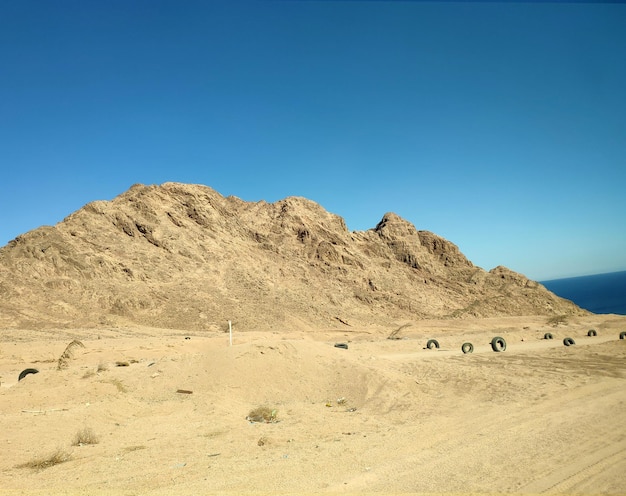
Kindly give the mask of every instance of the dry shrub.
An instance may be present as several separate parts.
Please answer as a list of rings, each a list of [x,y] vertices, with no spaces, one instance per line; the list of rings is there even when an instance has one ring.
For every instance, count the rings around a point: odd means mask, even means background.
[[[42,470],[71,460],[71,454],[59,448],[48,456],[36,458],[28,462],[18,465],[17,464],[17,468],[28,468],[36,470]]]
[[[58,367],[57,365],[58,370],[66,369],[69,365],[70,360],[74,357],[74,353],[76,348],[85,348],[84,344],[78,340],[74,340],[70,342],[58,360]]]
[[[128,389],[124,384],[123,382],[118,379],[111,379],[107,381],[103,381],[114,385],[115,385],[118,391],[124,393],[128,391]]]
[[[98,373],[103,372],[108,370],[109,368],[108,364],[104,362],[100,362],[97,368],[97,371]]]
[[[552,317],[547,320],[547,324],[556,327],[561,324],[567,324],[567,315],[557,315]]]
[[[84,379],[92,377],[96,375],[96,372],[92,370],[89,370],[84,373],[83,378]]]
[[[398,337],[398,333],[405,328],[409,327],[413,324],[408,323],[399,327],[390,334],[387,339],[393,340],[397,340],[401,338]]]
[[[72,444],[75,446],[89,445],[93,444],[97,444],[99,441],[98,437],[92,429],[88,427],[86,427],[77,432],[77,433]]]
[[[277,422],[277,410],[266,406],[260,406],[250,411],[246,419],[251,422],[258,422],[273,423]]]

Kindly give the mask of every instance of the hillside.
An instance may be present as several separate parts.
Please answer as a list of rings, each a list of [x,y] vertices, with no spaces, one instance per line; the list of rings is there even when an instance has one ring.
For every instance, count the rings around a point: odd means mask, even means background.
[[[471,263],[452,243],[432,233],[419,230],[396,214],[387,213],[372,230],[349,232],[342,218],[303,198],[292,197],[273,203],[244,201],[235,197],[224,197],[207,186],[168,183],[158,186],[135,185],[111,201],[92,201],[54,226],[44,226],[20,236],[0,249],[0,328],[64,328],[135,325],[188,330],[224,330],[228,319],[241,330],[313,329],[393,324],[417,319],[569,314],[582,315],[589,313],[547,291],[543,286],[501,266],[487,272]]]

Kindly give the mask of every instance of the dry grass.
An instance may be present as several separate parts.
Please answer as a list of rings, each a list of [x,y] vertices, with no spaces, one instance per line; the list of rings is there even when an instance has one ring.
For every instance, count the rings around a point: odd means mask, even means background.
[[[387,339],[393,340],[397,340],[401,338],[398,337],[398,333],[405,328],[409,327],[413,324],[408,323],[401,326],[395,330],[389,335]]]
[[[98,373],[103,372],[108,370],[109,368],[108,364],[104,362],[100,362],[98,365],[97,370]]]
[[[128,389],[121,380],[117,379],[111,379],[106,381],[101,381],[103,382],[112,384],[116,387],[118,391],[124,393],[128,392]]]
[[[84,344],[78,340],[74,340],[70,342],[58,360],[58,364],[57,369],[61,370],[65,369],[69,367],[69,363],[74,356],[74,351],[75,353],[76,348],[85,348]]]
[[[18,465],[17,464],[17,468],[29,468],[35,470],[42,470],[68,461],[72,459],[71,454],[60,448],[59,448],[48,456],[36,458],[28,462]]]
[[[75,446],[89,445],[98,444],[99,440],[97,436],[93,430],[88,427],[86,427],[77,432],[77,433],[72,444]]]
[[[568,320],[567,319],[568,315],[557,315],[552,317],[547,320],[547,324],[556,327],[559,325],[563,324],[567,324]]]
[[[133,445],[135,446],[130,446],[122,448],[122,450],[124,453],[128,453],[140,450],[147,449],[147,447],[143,445]]]
[[[96,375],[96,372],[92,370],[87,370],[82,377],[84,379],[92,377]]]
[[[277,410],[266,406],[260,406],[250,411],[246,419],[251,422],[258,422],[273,423],[277,422]]]

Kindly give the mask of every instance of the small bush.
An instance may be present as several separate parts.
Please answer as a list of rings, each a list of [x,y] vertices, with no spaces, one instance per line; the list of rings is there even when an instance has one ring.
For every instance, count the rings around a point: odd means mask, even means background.
[[[277,410],[266,406],[262,406],[254,409],[250,411],[246,419],[251,422],[258,422],[273,423],[277,422]]]
[[[76,433],[74,440],[72,444],[75,446],[89,445],[96,444],[100,441],[99,440],[96,434],[91,428],[86,427]]]
[[[71,460],[71,454],[59,448],[51,454],[45,457],[36,458],[28,462],[18,465],[17,468],[28,468],[36,470],[42,470]]]
[[[552,326],[555,327],[561,324],[567,324],[567,315],[559,315],[551,317],[547,320],[547,324]]]

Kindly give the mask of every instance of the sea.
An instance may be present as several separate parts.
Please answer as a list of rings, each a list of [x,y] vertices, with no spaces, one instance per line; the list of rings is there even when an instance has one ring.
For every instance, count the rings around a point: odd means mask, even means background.
[[[626,271],[567,278],[544,281],[539,282],[548,289],[559,296],[572,301],[582,308],[598,314],[615,314],[626,315]]]

